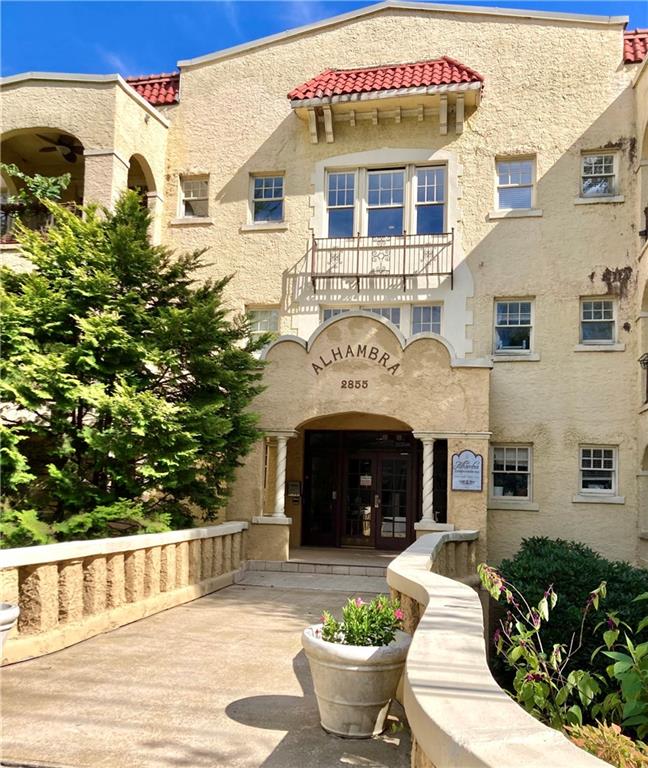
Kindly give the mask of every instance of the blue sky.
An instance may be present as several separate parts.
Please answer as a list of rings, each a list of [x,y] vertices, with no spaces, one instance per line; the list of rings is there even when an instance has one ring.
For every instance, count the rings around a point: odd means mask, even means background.
[[[71,2],[39,2],[3,0],[1,7],[1,29],[0,68],[3,76],[23,71],[57,71],[83,73],[118,73],[126,75],[172,71],[178,60],[197,56],[355,9],[372,3],[313,0],[288,0],[284,2],[237,2],[233,0],[214,0],[210,2],[140,1],[118,2],[81,1]],[[630,17],[630,27],[648,27],[648,2],[644,0],[593,2],[586,0],[535,0],[528,2],[521,0],[475,0],[470,4],[606,15],[626,15]]]

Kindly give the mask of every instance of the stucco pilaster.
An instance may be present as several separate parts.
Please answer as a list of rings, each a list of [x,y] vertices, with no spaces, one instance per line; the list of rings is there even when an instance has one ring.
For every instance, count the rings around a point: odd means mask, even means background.
[[[97,203],[111,209],[120,195],[128,187],[128,161],[112,150],[87,150],[84,156],[85,163],[84,180],[84,192],[83,196],[84,204]]]

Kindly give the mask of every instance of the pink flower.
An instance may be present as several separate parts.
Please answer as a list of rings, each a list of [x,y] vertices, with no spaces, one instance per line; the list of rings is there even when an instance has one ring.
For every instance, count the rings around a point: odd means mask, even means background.
[[[364,601],[359,597],[354,600],[356,606],[359,607],[363,605],[364,605]]]
[[[395,617],[398,621],[402,621],[404,619],[404,615],[403,611],[399,608],[397,608],[394,613]]]

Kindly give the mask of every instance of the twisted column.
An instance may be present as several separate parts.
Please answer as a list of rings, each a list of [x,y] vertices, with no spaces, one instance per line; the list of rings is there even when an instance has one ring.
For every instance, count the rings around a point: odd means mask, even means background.
[[[275,502],[273,516],[285,517],[285,486],[286,474],[287,452],[287,436],[281,435],[277,436],[275,486]]]
[[[414,433],[414,436],[421,440],[423,444],[423,469],[422,492],[422,521],[426,521],[430,522],[434,520],[433,499],[433,458],[434,438],[428,435]]]

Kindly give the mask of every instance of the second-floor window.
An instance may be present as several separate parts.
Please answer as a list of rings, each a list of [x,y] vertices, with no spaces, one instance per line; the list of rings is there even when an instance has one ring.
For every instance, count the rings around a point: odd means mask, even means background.
[[[258,309],[248,308],[247,311],[250,321],[250,328],[251,336],[256,337],[266,333],[277,333],[279,328],[279,313],[277,309]]]
[[[581,493],[598,494],[615,494],[617,486],[617,449],[613,447],[583,446],[580,450],[580,489]]]
[[[253,176],[252,181],[252,223],[265,223],[282,222],[284,218],[284,178],[282,174],[273,176]]]
[[[613,300],[585,299],[581,301],[581,344],[610,344],[615,342],[615,306]]]
[[[496,302],[495,311],[495,354],[524,354],[531,352],[532,340],[532,302],[528,300],[504,300]]]
[[[617,194],[616,172],[616,157],[614,153],[590,153],[582,156],[581,183],[581,197],[602,197],[613,196]]]
[[[509,158],[497,160],[497,209],[502,210],[529,209],[533,208],[534,176],[534,162],[532,158],[520,159]]]
[[[181,195],[180,216],[184,218],[204,217],[208,217],[208,193],[209,185],[207,177],[183,177],[181,180]]]
[[[358,234],[375,237],[400,236],[404,234],[436,234],[446,231],[446,166],[408,166],[397,168],[367,169],[353,169],[328,172],[326,186],[326,225],[328,237],[351,237]]]
[[[412,308],[412,334],[427,332],[441,334],[441,305],[414,305]]]

